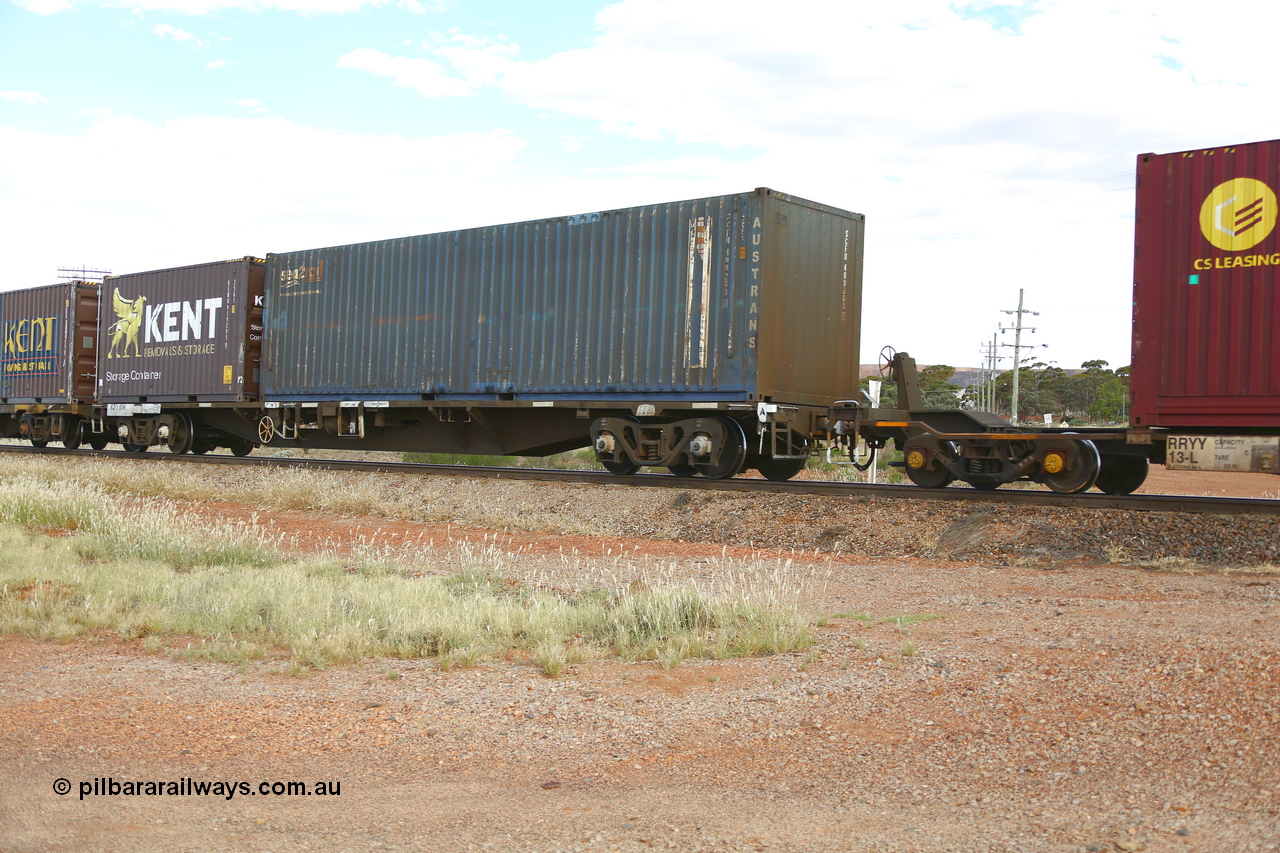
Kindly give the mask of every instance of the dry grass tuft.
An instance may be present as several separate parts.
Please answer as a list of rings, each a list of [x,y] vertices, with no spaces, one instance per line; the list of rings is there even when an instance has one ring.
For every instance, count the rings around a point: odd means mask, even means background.
[[[98,481],[80,471],[65,479],[38,465],[0,472],[0,631],[62,641],[93,631],[112,632],[151,651],[238,663],[285,655],[296,672],[375,657],[435,658],[443,669],[465,667],[520,651],[554,677],[569,663],[594,659],[653,660],[669,668],[689,658],[778,654],[802,649],[814,642],[810,621],[801,611],[802,585],[793,584],[790,562],[764,567],[727,561],[709,586],[675,580],[674,568],[651,570],[635,581],[602,572],[569,589],[516,578],[518,559],[489,547],[428,556],[445,575],[427,576],[372,545],[358,556],[300,561],[283,554],[280,541],[257,528],[210,525],[157,494],[142,502],[133,497],[161,484],[146,478],[127,491],[105,470]],[[347,506],[358,507],[365,498],[355,489]],[[170,643],[176,637],[197,637],[179,647]],[[73,533],[52,538],[44,530]]]

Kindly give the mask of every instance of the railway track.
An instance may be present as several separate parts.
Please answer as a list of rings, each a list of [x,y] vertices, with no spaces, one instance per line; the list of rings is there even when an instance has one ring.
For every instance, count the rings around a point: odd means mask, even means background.
[[[372,473],[385,473],[632,486],[636,487],[778,493],[783,494],[1016,504],[1024,505],[1226,515],[1280,515],[1280,500],[1169,495],[1140,495],[1116,496],[1099,493],[1063,494],[1043,490],[1009,489],[983,491],[965,487],[926,489],[914,486],[799,480],[781,482],[742,478],[710,480],[699,477],[686,478],[667,474],[637,474],[622,476],[607,472],[340,460],[285,457],[240,457],[221,455],[176,455],[162,452],[139,454],[116,451],[45,449],[24,445],[0,445],[0,452],[20,454],[158,462],[164,464],[199,464],[295,468]]]

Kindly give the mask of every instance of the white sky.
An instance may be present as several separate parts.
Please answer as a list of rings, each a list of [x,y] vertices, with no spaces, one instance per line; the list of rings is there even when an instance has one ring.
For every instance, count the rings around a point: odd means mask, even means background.
[[[1280,84],[1269,39],[1280,29],[1280,4],[1074,0],[1006,3],[716,0],[529,3],[515,0],[0,0],[0,291],[52,283],[59,267],[95,267],[122,272],[743,191],[763,186],[867,214],[863,362],[889,343],[924,362],[971,366],[1024,287],[1039,357],[1069,368],[1093,357],[1128,364],[1135,156],[1275,138]]]

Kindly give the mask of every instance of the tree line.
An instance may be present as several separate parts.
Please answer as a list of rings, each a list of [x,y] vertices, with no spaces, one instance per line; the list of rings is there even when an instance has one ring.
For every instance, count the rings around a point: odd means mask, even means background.
[[[1083,423],[1118,423],[1128,420],[1131,369],[1127,366],[1111,370],[1106,360],[1084,361],[1079,371],[1069,372],[1055,365],[1039,362],[1024,366],[1019,373],[1019,409],[1022,420],[1040,422],[1044,414],[1052,414],[1054,422]],[[919,368],[920,383],[926,406],[931,409],[979,408],[979,400],[994,399],[994,411],[999,416],[1009,418],[1011,413],[1013,370],[1005,371],[995,376],[993,394],[985,393],[981,382],[964,387],[951,383],[956,371],[949,365],[930,365]],[[892,383],[882,385],[881,408],[894,408],[897,404],[897,389]],[[867,392],[869,379],[862,379],[862,389]]]

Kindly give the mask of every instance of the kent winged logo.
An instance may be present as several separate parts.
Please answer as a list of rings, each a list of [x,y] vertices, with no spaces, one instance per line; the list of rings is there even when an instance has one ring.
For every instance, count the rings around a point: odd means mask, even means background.
[[[1276,224],[1279,209],[1275,192],[1264,182],[1250,178],[1236,178],[1217,185],[1202,203],[1199,220],[1202,235],[1215,247],[1227,251],[1242,251],[1253,247],[1270,235]]]
[[[117,286],[113,295],[113,311],[119,319],[109,327],[111,342],[106,358],[127,357],[128,349],[132,346],[135,356],[140,356],[138,336],[142,326],[146,296],[140,296],[133,300],[124,300]],[[118,354],[116,350],[123,340],[123,345]]]
[[[218,351],[219,341],[225,339],[229,316],[235,314],[236,303],[228,304],[227,297],[219,295],[195,299],[164,301],[162,297],[153,303],[143,294],[133,299],[124,298],[118,286],[113,293],[112,310],[117,319],[106,329],[111,338],[106,358],[147,358],[180,357],[212,355]]]

